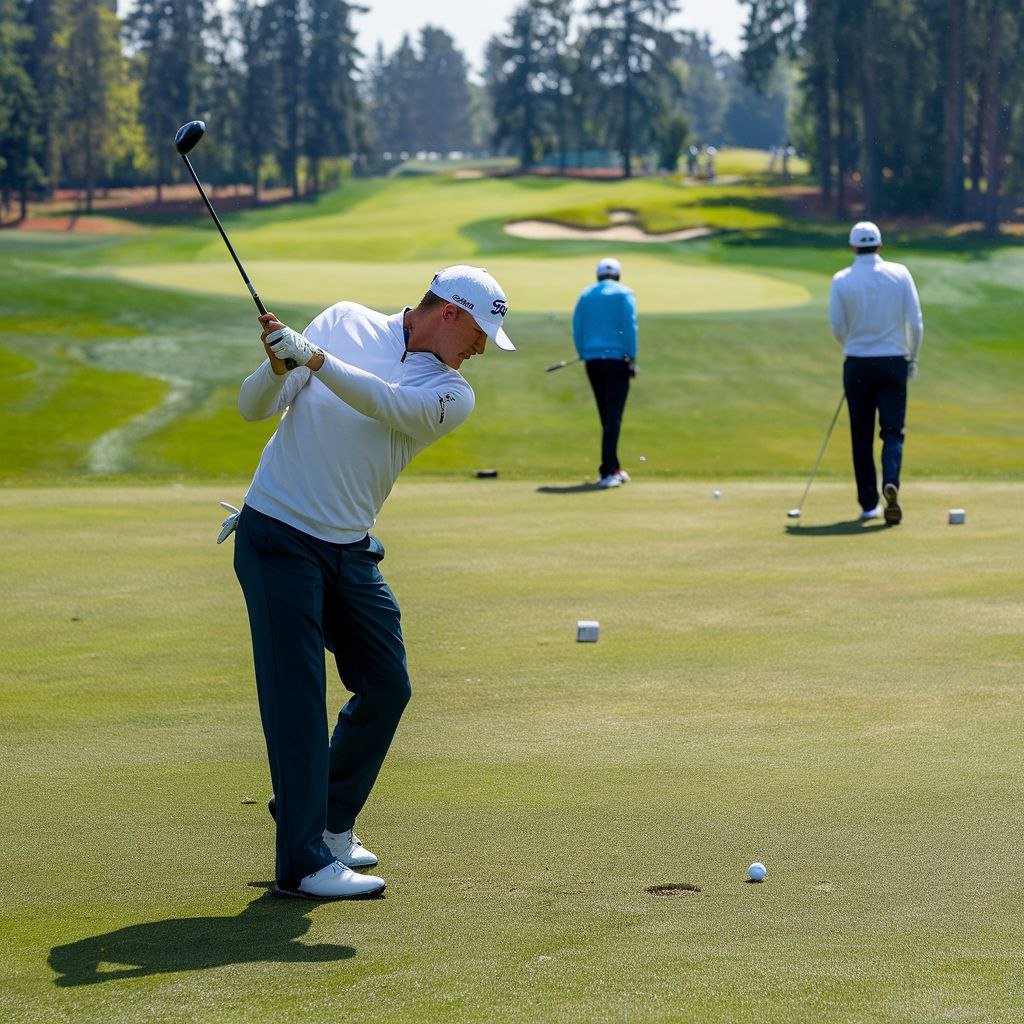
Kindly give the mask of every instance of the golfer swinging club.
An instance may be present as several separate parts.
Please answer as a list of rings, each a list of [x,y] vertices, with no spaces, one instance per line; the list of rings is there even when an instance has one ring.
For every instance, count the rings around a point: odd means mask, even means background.
[[[899,494],[908,380],[916,375],[918,356],[923,336],[923,316],[914,280],[905,265],[885,261],[878,254],[882,244],[881,232],[873,222],[858,222],[851,230],[848,241],[855,254],[853,265],[834,274],[830,295],[830,319],[832,334],[844,350],[844,387],[849,413],[853,463],[862,521],[877,519],[881,515],[873,448],[876,411],[881,439],[882,494],[885,498],[884,519],[889,526],[900,524],[902,517]]]
[[[502,327],[508,303],[497,281],[483,269],[455,265],[436,274],[419,305],[389,317],[352,302],[340,302],[321,313],[300,335],[268,313],[259,317],[267,359],[242,383],[238,404],[242,417],[253,422],[286,412],[263,452],[237,521],[234,566],[248,608],[258,699],[274,794],[269,807],[276,820],[276,894],[324,899],[366,896],[384,890],[384,879],[352,870],[378,863],[353,832],[356,818],[368,798],[411,693],[397,601],[377,568],[385,549],[369,531],[398,476],[416,454],[463,423],[473,410],[474,392],[458,370],[467,359],[483,353],[488,337],[504,350],[515,350]],[[324,648],[334,653],[340,678],[353,695],[342,709],[328,744]]]

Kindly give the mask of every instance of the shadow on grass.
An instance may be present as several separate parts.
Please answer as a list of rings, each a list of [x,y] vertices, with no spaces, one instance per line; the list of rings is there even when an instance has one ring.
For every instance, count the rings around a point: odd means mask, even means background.
[[[803,536],[807,537],[824,536],[865,535],[885,530],[889,528],[884,522],[876,521],[863,522],[856,518],[855,520],[841,521],[826,525],[812,526],[807,526],[799,524],[792,524],[785,527],[786,533],[792,536]]]
[[[268,890],[235,916],[183,918],[136,924],[51,949],[48,962],[58,976],[54,984],[63,988],[123,979],[198,970],[243,963],[327,963],[355,957],[354,947],[335,945],[306,945],[297,941],[311,927],[306,915],[316,904],[305,900],[274,897]]]
[[[603,489],[599,487],[597,483],[582,482],[578,484],[562,486],[541,486],[537,488],[537,493],[550,494],[569,494],[589,492],[595,492]]]

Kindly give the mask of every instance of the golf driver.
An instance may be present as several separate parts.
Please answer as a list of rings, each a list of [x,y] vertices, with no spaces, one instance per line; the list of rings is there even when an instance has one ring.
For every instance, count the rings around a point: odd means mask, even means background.
[[[564,360],[546,367],[544,372],[551,372],[582,361],[578,356],[577,358],[569,360]]]
[[[261,315],[267,312],[234,249],[188,157],[188,153],[199,143],[206,131],[205,121],[193,120],[181,126],[175,136],[174,143],[186,166],[213,220]],[[296,368],[294,360],[288,359],[284,361],[288,369]]]
[[[840,398],[811,473],[809,479],[798,506],[788,511],[787,516],[791,518],[800,518],[802,506],[806,498],[823,456],[845,400],[845,391]]]

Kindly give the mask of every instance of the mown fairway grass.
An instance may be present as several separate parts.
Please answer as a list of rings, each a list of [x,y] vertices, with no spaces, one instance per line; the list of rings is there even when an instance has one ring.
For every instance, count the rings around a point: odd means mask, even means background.
[[[8,1022],[212,1021],[295,1022],[345,1017],[393,1021],[1010,1022],[1021,1017],[1019,836],[1024,819],[1018,746],[1021,713],[1019,560],[1024,486],[919,484],[907,488],[908,522],[897,530],[845,526],[849,488],[828,483],[811,493],[806,525],[787,532],[791,485],[735,482],[715,502],[705,484],[636,482],[617,492],[556,492],[502,481],[401,482],[379,524],[390,578],[403,604],[416,695],[360,828],[390,884],[383,901],[318,906],[273,900],[263,889],[272,876],[272,829],[263,804],[268,789],[240,596],[230,571],[231,545],[214,546],[224,488],[159,486],[0,491],[8,548],[0,570],[5,649],[0,707],[5,765],[2,1019]],[[601,621],[598,644],[575,643],[577,618]],[[701,892],[660,898],[646,888],[678,882]],[[743,882],[753,859],[769,865],[765,885]],[[945,525],[951,503],[968,507],[966,527]],[[344,697],[332,678],[332,707]]]
[[[335,298],[348,297],[390,311],[417,300],[434,269],[454,260],[487,264],[507,282],[512,308],[508,325],[521,350],[511,359],[494,352],[466,369],[480,399],[473,426],[427,452],[410,472],[445,476],[486,465],[522,479],[579,479],[595,470],[592,398],[578,366],[548,377],[542,367],[571,354],[570,309],[607,242],[529,242],[505,234],[502,224],[517,217],[607,218],[610,209],[628,208],[666,229],[695,222],[713,224],[722,233],[702,242],[616,246],[641,308],[641,367],[624,434],[624,454],[632,466],[642,453],[651,471],[669,479],[806,474],[838,393],[840,354],[827,332],[826,299],[830,274],[845,263],[844,226],[793,221],[780,194],[747,184],[688,187],[655,179],[603,183],[541,179],[462,180],[441,178],[354,182],[317,202],[232,215],[227,226],[268,307],[300,327]],[[56,476],[130,473],[192,480],[232,476],[254,463],[270,429],[240,424],[233,407],[238,382],[262,357],[253,333],[254,310],[207,216],[185,228],[158,227],[132,235],[67,239],[38,235],[0,237],[0,283],[6,314],[19,329],[0,339],[0,415],[14,444],[0,466],[0,480],[47,483]],[[926,311],[927,331],[921,376],[914,386],[909,423],[914,470],[927,476],[995,478],[1019,476],[1024,407],[1009,398],[1008,383],[1021,378],[1024,356],[1017,329],[1024,282],[1024,250],[915,236],[913,249],[894,231],[888,249],[913,267]],[[821,472],[846,477],[848,465],[839,444]]]
[[[431,268],[460,260],[493,266],[509,279],[516,355],[491,353],[466,368],[479,400],[471,423],[416,460],[388,503],[377,530],[390,551],[384,567],[403,604],[416,696],[360,828],[389,882],[385,900],[340,906],[285,904],[266,895],[273,859],[265,762],[252,685],[245,615],[225,547],[214,546],[223,499],[238,503],[272,424],[243,424],[233,409],[239,379],[259,361],[252,307],[208,218],[106,238],[0,234],[0,293],[8,327],[0,338],[0,511],[7,540],[0,564],[0,747],[4,755],[1,1021],[395,1021],[1006,1022],[1020,1020],[1021,884],[1015,871],[1024,812],[1020,786],[1022,441],[1024,251],[887,229],[888,253],[911,264],[925,304],[926,342],[909,412],[904,525],[895,530],[856,527],[844,424],[838,427],[798,526],[784,516],[798,500],[839,393],[839,351],[827,334],[825,304],[830,273],[845,263],[844,226],[793,220],[780,194],[746,184],[688,188],[652,180],[610,183],[439,178],[355,183],[319,202],[230,216],[227,227],[269,307],[299,326],[336,296],[397,308],[418,298]],[[543,366],[570,355],[569,300],[609,250],[620,256],[641,303],[641,368],[628,409],[621,450],[635,482],[610,494],[579,487],[597,468],[596,414],[578,366],[546,376]],[[597,225],[623,207],[657,230],[706,222],[720,231],[711,241],[653,246],[528,242],[503,233],[505,220],[538,216]],[[598,645],[574,643],[578,618],[601,621]],[[677,882],[701,892],[657,898],[646,887]],[[768,863],[767,885],[742,882],[752,860]],[[967,508],[966,527],[945,524],[951,506]],[[498,481],[471,478],[494,466]],[[345,698],[333,679],[332,710]]]

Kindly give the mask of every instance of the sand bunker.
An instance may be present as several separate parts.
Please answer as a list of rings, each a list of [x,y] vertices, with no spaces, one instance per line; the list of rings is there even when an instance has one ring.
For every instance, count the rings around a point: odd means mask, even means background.
[[[613,211],[611,215],[612,225],[606,228],[580,228],[543,220],[525,220],[508,222],[504,230],[515,237],[531,240],[596,240],[635,243],[661,243],[693,240],[713,234],[712,229],[705,227],[697,227],[662,233],[650,233],[641,228],[633,216],[622,211]]]

